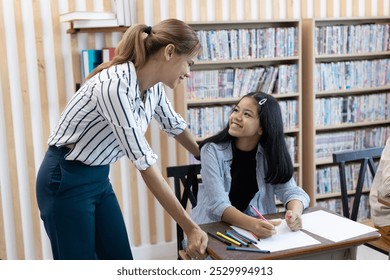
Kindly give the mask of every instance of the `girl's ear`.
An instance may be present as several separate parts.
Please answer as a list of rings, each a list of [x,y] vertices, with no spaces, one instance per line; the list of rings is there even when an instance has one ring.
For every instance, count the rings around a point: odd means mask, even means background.
[[[262,135],[263,133],[263,131],[261,127],[258,129],[258,135]]]

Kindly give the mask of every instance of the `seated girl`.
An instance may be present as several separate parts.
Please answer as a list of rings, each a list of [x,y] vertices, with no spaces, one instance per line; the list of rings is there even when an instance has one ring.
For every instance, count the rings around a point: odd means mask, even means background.
[[[275,98],[265,93],[256,92],[245,95],[234,108],[230,116],[227,126],[219,133],[205,140],[200,144],[201,152],[201,169],[202,183],[199,187],[197,205],[191,212],[191,217],[199,224],[219,221],[223,221],[250,231],[260,238],[266,238],[276,234],[275,226],[281,221],[264,221],[258,218],[250,206],[255,206],[261,214],[276,213],[275,197],[281,201],[287,210],[285,216],[286,221],[291,230],[296,231],[302,228],[301,214],[309,204],[309,197],[302,188],[297,185],[293,177],[293,164],[286,145],[280,106]]]

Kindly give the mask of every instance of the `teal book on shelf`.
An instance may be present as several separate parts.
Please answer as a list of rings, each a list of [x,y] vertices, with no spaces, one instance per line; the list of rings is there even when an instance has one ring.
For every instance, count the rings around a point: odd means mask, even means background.
[[[92,49],[88,49],[86,50],[82,50],[81,57],[81,65],[82,81],[85,81],[85,79],[97,66],[103,62],[103,59],[102,50]]]

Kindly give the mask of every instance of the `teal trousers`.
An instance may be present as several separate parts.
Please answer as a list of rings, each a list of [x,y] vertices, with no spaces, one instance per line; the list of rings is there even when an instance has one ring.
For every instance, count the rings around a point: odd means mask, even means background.
[[[81,260],[102,259],[106,260],[133,259],[125,223],[115,194],[109,179],[109,165],[101,166],[89,166],[77,161],[68,161],[63,158],[70,150],[65,147],[58,148],[50,145],[46,153],[37,175],[36,186],[36,194],[40,215],[51,243],[53,258],[64,260]]]

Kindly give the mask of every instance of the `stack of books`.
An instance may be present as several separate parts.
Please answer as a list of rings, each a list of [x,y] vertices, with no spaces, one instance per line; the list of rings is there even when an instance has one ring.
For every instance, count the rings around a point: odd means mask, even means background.
[[[72,28],[78,29],[83,28],[97,28],[108,27],[131,26],[130,0],[111,0],[112,11],[109,12],[105,11],[76,11],[65,13],[60,15],[60,22],[70,22]]]

